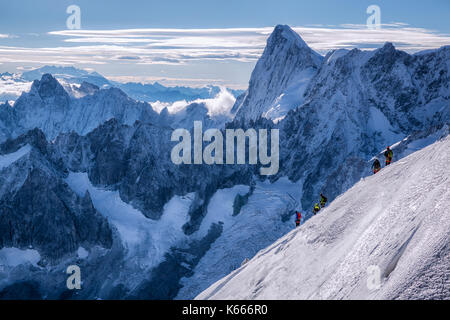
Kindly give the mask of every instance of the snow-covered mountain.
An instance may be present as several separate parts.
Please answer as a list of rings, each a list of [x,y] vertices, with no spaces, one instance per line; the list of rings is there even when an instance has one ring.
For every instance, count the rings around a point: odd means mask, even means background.
[[[89,298],[190,299],[238,267],[244,259],[250,258],[288,232],[293,226],[293,209],[301,209],[307,220],[311,214],[311,207],[322,190],[331,201],[371,173],[370,166],[374,156],[380,157],[387,144],[392,145],[395,162],[449,134],[449,47],[414,55],[398,51],[389,44],[375,51],[333,51],[323,58],[313,52],[288,26],[277,26],[252,76],[248,90],[231,109],[233,96],[223,89],[215,99],[197,99],[192,102],[151,104],[138,102],[118,88],[101,88],[86,81],[66,87],[50,74],[43,75],[12,106],[8,103],[0,105],[0,157],[0,262],[0,297]],[[174,143],[170,138],[173,129],[181,127],[190,129],[194,120],[203,121],[203,127],[238,128],[280,128],[280,170],[276,176],[264,177],[258,175],[258,165],[174,165],[169,158]],[[83,289],[75,293],[65,288],[65,269],[68,264],[77,264],[84,270]],[[63,243],[57,250],[53,249],[58,240]],[[27,237],[25,230],[32,230],[32,237]],[[86,229],[85,220],[92,229]],[[60,240],[60,234],[69,239]]]
[[[120,89],[113,87],[102,89],[95,85],[84,81],[78,86],[64,86],[50,74],[44,74],[41,80],[34,80],[29,92],[23,92],[13,105],[8,102],[0,105],[0,143],[9,138],[15,138],[29,130],[39,128],[44,132],[48,139],[54,139],[58,134],[74,131],[80,134],[85,135],[107,121],[114,118],[121,123],[131,125],[136,121],[152,123],[160,123],[175,128],[192,128],[194,121],[202,121],[205,128],[223,128],[226,122],[232,119],[230,111],[235,99],[229,91],[223,88],[213,99],[198,99],[190,103],[184,100],[173,104],[156,103],[161,110],[145,102],[139,102],[129,97]],[[155,110],[159,111],[159,115]]]
[[[362,178],[371,173],[370,165],[374,157],[383,158],[381,154],[387,145],[391,145],[397,160],[447,134],[450,121],[449,66],[449,47],[411,55],[396,49],[389,43],[376,51],[342,50],[332,51],[325,56],[314,74],[305,85],[292,84],[292,88],[301,88],[300,99],[286,105],[288,111],[275,127],[280,129],[280,172],[272,181],[286,176],[298,186],[298,208],[303,211],[304,217],[309,218],[312,214],[311,209],[321,191],[332,200],[347,190]],[[274,119],[266,114],[273,106],[274,97],[284,96],[288,89],[271,90],[270,88],[285,88],[283,81],[292,77],[292,70],[304,60],[305,43],[286,26],[277,26],[269,40],[266,48],[252,75],[248,91],[236,101],[234,109],[237,113],[233,126],[255,127],[268,125],[258,117]],[[210,271],[206,265],[198,269],[192,278],[183,280],[187,288],[193,287],[188,280],[217,279],[218,272]],[[232,254],[222,247],[211,262],[215,266],[226,265],[226,257]],[[287,49],[277,43],[297,43],[304,49],[291,56],[286,54]],[[299,61],[294,67],[284,68],[290,60]],[[272,56],[277,58],[263,68],[267,59]],[[270,68],[279,61],[283,62],[281,66]],[[242,101],[254,101],[247,105]],[[261,89],[260,85],[270,83]],[[239,255],[242,260],[247,256]],[[281,37],[279,41],[272,40]]]
[[[164,125],[136,122],[132,126],[121,124],[114,118],[84,136],[73,132],[59,135],[54,141],[48,142],[40,129],[32,130],[14,140],[9,140],[0,146],[0,231],[0,260],[2,267],[0,274],[0,297],[9,296],[12,289],[23,298],[29,297],[25,291],[28,285],[38,286],[38,297],[59,298],[72,293],[58,283],[68,264],[77,264],[90,275],[82,281],[88,290],[78,293],[80,298],[174,298],[180,287],[180,279],[191,274],[193,268],[215,240],[220,236],[224,227],[221,217],[233,212],[233,206],[237,195],[245,196],[249,191],[252,176],[242,168],[229,168],[222,166],[176,166],[170,160],[170,151],[174,143],[170,142],[171,128]],[[24,262],[17,265],[10,255],[11,249]],[[27,264],[27,257],[32,257],[31,264]],[[38,184],[46,185],[39,189]],[[219,210],[215,204],[222,205]],[[62,220],[68,223],[57,223]]]
[[[192,87],[178,86],[170,87],[164,86],[157,82],[145,84],[133,82],[122,83],[114,82],[113,85],[118,87],[128,94],[131,97],[137,100],[152,102],[158,101],[161,102],[172,103],[178,101],[193,101],[199,99],[209,99],[213,98],[219,94],[221,90],[221,87],[210,85],[198,88]],[[239,96],[244,90],[226,89],[235,97]]]
[[[28,81],[32,81],[41,79],[44,74],[50,74],[59,80],[64,80],[65,83],[74,84],[80,84],[86,82],[93,84],[99,87],[106,87],[111,86],[111,82],[95,71],[91,72],[73,67],[49,66],[44,66],[39,68],[28,71],[22,73],[21,78]]]
[[[304,209],[311,207],[319,193],[323,190],[332,199],[344,191],[368,173],[364,163],[385,147],[410,135],[422,131],[437,130],[450,121],[450,102],[449,75],[450,47],[446,47],[413,55],[395,49],[392,44],[388,43],[381,48],[373,51],[362,51],[357,49],[332,51],[326,55],[316,73],[307,84],[303,94],[301,104],[294,103],[285,117],[276,124],[280,131],[280,170],[278,177],[287,176],[293,181],[299,182],[304,187],[301,202]],[[266,79],[274,79],[272,69],[268,69],[267,74],[261,73],[258,78],[253,76],[247,93],[258,92],[257,96],[251,95],[255,101],[263,101],[258,110],[269,110],[273,95],[271,91],[254,89]],[[254,117],[266,117],[265,111],[255,113],[254,104],[247,106],[242,103],[235,120],[240,126],[247,121],[238,114],[246,114],[246,109]],[[290,69],[281,69],[285,71],[275,78],[284,79],[290,76]],[[274,35],[281,30],[285,31],[288,27],[275,27]],[[304,55],[300,53],[297,59],[301,59]],[[269,37],[268,46],[273,45]],[[267,47],[265,52],[273,52]],[[264,53],[260,61],[266,58]]]
[[[83,290],[76,292],[76,298],[102,299],[133,298],[192,298],[211,284],[239,266],[244,259],[253,257],[261,248],[269,245],[292,228],[292,212],[297,207],[302,192],[301,185],[282,178],[273,183],[253,178],[256,171],[246,167],[202,166],[175,166],[169,159],[171,127],[136,122],[132,126],[124,125],[113,119],[84,136],[73,133],[61,134],[51,143],[38,128],[14,140],[10,140],[0,146],[0,206],[2,213],[0,220],[1,239],[0,260],[2,267],[0,274],[0,297],[43,298],[58,299],[71,297],[75,292],[66,290],[64,272],[67,265],[78,264],[84,271]],[[448,134],[448,126],[446,131],[437,132],[433,135],[412,137],[395,146],[396,159]]]
[[[448,168],[450,164],[450,136],[443,139],[392,164],[375,175],[363,179],[312,218],[271,245],[257,253],[254,258],[198,295],[197,299],[412,299],[448,299],[450,295],[450,285],[448,277],[450,270],[450,222],[448,209],[450,205],[450,176]]]
[[[321,64],[323,57],[311,49],[306,44],[297,33],[287,26],[277,25],[267,41],[267,45],[261,57],[258,61],[252,73],[249,84],[249,89],[238,98],[233,108],[233,111],[238,119],[255,120],[261,116],[274,120],[281,119],[286,115],[288,111],[300,105],[303,101],[303,94],[311,78],[315,75]]]
[[[84,83],[80,86],[80,90],[84,90],[86,95],[78,99],[70,97],[61,84],[51,74],[44,74],[41,80],[34,80],[29,92],[24,92],[16,101],[12,107],[8,105],[0,105],[0,120],[5,128],[2,135],[13,138],[34,128],[40,128],[45,134],[48,139],[53,139],[60,133],[74,131],[80,134],[86,134],[113,117],[122,123],[131,125],[138,120],[145,122],[156,121],[157,114],[148,103],[138,102],[130,98],[118,88],[103,89]]]

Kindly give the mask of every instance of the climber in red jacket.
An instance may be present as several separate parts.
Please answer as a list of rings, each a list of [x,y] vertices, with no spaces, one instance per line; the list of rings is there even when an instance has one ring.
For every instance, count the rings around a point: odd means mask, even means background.
[[[298,211],[296,211],[296,219],[295,224],[296,222],[296,226],[297,228],[300,224],[301,220],[301,213]]]

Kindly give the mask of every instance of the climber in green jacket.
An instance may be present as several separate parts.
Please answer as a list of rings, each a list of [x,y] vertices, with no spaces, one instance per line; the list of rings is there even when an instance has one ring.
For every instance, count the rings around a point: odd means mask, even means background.
[[[313,210],[313,214],[316,215],[316,213],[320,211],[320,207],[318,203],[317,202],[314,206]]]
[[[322,208],[326,205],[327,199],[321,192],[320,197],[321,197],[320,202],[321,208]]]

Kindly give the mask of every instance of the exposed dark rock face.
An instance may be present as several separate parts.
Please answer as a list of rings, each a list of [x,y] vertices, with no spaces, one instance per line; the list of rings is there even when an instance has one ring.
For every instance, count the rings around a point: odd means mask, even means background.
[[[110,248],[112,243],[112,232],[108,223],[95,209],[88,193],[83,197],[77,196],[67,185],[63,180],[65,167],[63,163],[51,159],[52,150],[43,133],[37,128],[13,140],[9,140],[0,146],[0,154],[13,153],[25,145],[29,145],[31,149],[27,154],[6,168],[0,171],[0,180],[2,184],[0,191],[0,247],[37,248],[44,259],[55,260],[75,251],[82,245],[88,246],[97,245]]]
[[[25,300],[39,300],[43,299],[40,292],[39,283],[35,281],[25,281],[21,282],[17,282],[8,286],[4,288],[0,291],[0,300],[16,300],[19,298]]]
[[[16,151],[25,144],[29,144],[38,150],[41,154],[45,155],[49,155],[48,149],[49,145],[48,144],[45,136],[43,132],[39,129],[35,128],[36,129],[31,130],[15,139],[8,139],[7,141],[0,145],[0,154],[4,154],[11,153]]]
[[[28,177],[20,188],[12,193],[5,194],[0,201],[0,247],[36,248],[45,257],[51,259],[60,258],[66,254],[76,251],[80,245],[89,246],[97,244],[107,248],[111,248],[112,240],[112,233],[107,221],[94,209],[88,192],[83,199],[73,193],[63,181],[54,176],[50,176],[47,172],[34,168],[28,172]]]
[[[239,214],[243,206],[245,206],[248,202],[249,198],[253,192],[254,186],[251,186],[251,187],[248,193],[244,195],[237,194],[234,200],[233,207],[233,216],[235,216]]]
[[[87,171],[90,179],[94,185],[105,186],[119,190],[122,199],[139,209],[149,218],[158,219],[161,215],[163,206],[174,195],[180,195],[196,191],[203,204],[207,204],[207,200],[220,187],[230,187],[239,183],[250,183],[252,176],[238,166],[229,168],[218,165],[205,165],[201,166],[189,165],[174,165],[170,158],[171,149],[177,143],[169,141],[172,131],[170,127],[160,126],[138,122],[131,126],[119,124],[117,120],[112,119],[85,136],[79,136],[73,133],[59,135],[52,147],[52,161],[56,163],[65,163],[69,171]],[[197,216],[195,204],[192,209],[193,220]]]

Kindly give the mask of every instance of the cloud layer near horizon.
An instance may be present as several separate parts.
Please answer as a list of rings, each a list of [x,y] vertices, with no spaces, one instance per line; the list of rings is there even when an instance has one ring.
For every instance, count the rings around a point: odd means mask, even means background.
[[[104,65],[108,64],[159,65],[186,65],[202,62],[214,63],[214,61],[232,61],[244,63],[253,63],[260,57],[267,39],[274,27],[259,28],[197,29],[127,29],[105,30],[69,30],[51,31],[46,36],[54,41],[56,46],[34,47],[0,46],[0,62],[22,64],[26,63],[68,65]],[[292,27],[307,43],[310,47],[322,54],[332,49],[349,48],[374,49],[386,42],[391,42],[400,49],[411,52],[435,48],[450,44],[450,37],[427,29],[411,27],[402,23],[383,24],[381,29],[369,29],[364,25],[316,26]]]

